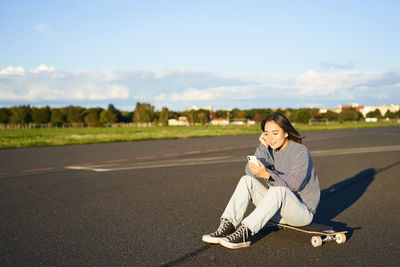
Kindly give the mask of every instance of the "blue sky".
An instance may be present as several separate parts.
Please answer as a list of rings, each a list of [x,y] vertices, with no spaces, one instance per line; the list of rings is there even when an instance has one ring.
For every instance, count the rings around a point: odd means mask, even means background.
[[[400,104],[400,33],[400,1],[206,1],[183,0],[135,1],[61,1],[56,0],[18,1],[0,1],[0,106],[29,104],[35,106],[52,106],[79,105],[89,107],[100,106],[105,107],[110,103],[123,110],[132,110],[138,101],[150,103],[159,108],[166,106],[173,110],[183,110],[194,105],[201,106],[213,105],[214,109],[226,108],[331,107],[351,102],[358,102],[364,105]]]

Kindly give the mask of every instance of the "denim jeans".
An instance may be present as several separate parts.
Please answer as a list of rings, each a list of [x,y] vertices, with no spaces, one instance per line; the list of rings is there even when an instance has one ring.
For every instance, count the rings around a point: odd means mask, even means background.
[[[255,178],[246,174],[240,180],[226,208],[221,217],[230,220],[236,228],[241,223],[247,226],[254,234],[260,231],[265,225],[269,221],[296,226],[302,226],[310,224],[313,218],[313,213],[310,212],[305,204],[301,202],[298,198],[289,188],[281,186],[271,187],[268,188]],[[242,221],[243,217],[250,201],[257,207]]]

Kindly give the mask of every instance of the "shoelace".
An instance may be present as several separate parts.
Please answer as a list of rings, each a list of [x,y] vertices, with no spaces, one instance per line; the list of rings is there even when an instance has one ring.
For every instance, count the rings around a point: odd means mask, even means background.
[[[246,242],[246,237],[248,234],[248,229],[245,225],[241,225],[235,232],[228,236],[227,237],[229,241],[232,241],[238,239],[241,235],[243,238],[243,242]]]
[[[219,235],[227,229],[228,225],[228,223],[229,221],[225,219],[224,218],[221,222],[219,227],[215,233],[217,235]]]

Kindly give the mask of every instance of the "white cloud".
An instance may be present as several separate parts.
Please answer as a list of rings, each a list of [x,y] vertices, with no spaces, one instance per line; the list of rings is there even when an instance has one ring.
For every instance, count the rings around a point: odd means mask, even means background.
[[[34,29],[39,33],[45,36],[49,36],[53,34],[51,27],[46,24],[38,24],[36,25],[35,25]]]
[[[285,86],[289,86],[291,90],[296,92],[298,96],[303,97],[328,97],[326,96],[342,99],[353,99],[354,97],[352,93],[356,91],[359,93],[376,88],[372,86],[373,82],[382,79],[382,73],[360,72],[354,71],[348,72],[326,73],[319,73],[311,69],[310,71],[288,80],[293,81]]]
[[[161,93],[161,94],[155,96],[154,99],[155,102],[162,102],[166,100],[167,95],[165,93]]]
[[[28,101],[49,100],[56,100],[65,97],[65,92],[63,91],[51,90],[47,88],[32,88],[23,92],[23,93],[14,90],[8,89],[2,90],[4,89],[0,87],[0,99],[3,99],[9,101]]]
[[[151,100],[147,94],[143,93],[137,93],[139,94],[135,94],[133,98],[137,101],[144,101],[148,102],[151,101]]]
[[[170,101],[182,101],[187,102],[202,101],[206,101],[213,100],[213,96],[209,91],[196,89],[194,88],[190,88],[181,93],[175,93],[171,94],[170,99]]]
[[[2,99],[10,101],[16,101],[21,100],[21,96],[16,94],[13,92],[9,90],[3,90],[1,87],[0,90],[1,88],[0,93],[0,99]]]
[[[119,85],[110,85],[103,88],[100,88],[96,90],[94,85],[89,85],[91,86],[88,86],[89,91],[95,91],[95,92],[88,94],[88,99],[93,100],[124,99],[130,98],[129,97],[130,93],[128,89],[123,86]]]
[[[128,89],[121,85],[112,85],[111,88],[111,93],[110,98],[115,99],[128,99],[130,94]]]
[[[50,90],[47,88],[34,88],[36,89],[31,89],[27,92],[26,99],[32,101],[36,101],[41,98],[46,99],[47,99],[47,97],[51,96],[51,90]]]
[[[43,72],[54,72],[55,70],[55,68],[50,66],[46,66],[45,64],[42,64],[38,66],[35,70],[31,71],[32,72],[36,73]]]
[[[153,72],[155,78],[160,79],[166,78],[166,77],[174,75],[185,74],[185,75],[190,74],[197,74],[201,73],[208,74],[212,74],[211,72],[195,70],[190,68],[175,68],[177,69],[172,69],[160,70]]]
[[[70,96],[72,100],[74,99],[81,100],[90,99],[90,97],[87,97],[85,93],[81,91],[73,91],[75,92],[71,92]]]
[[[313,104],[357,102],[370,101],[387,101],[400,99],[399,93],[400,73],[364,72],[357,71],[328,73],[322,73],[311,70],[300,75],[276,74],[271,74],[252,76],[225,76],[210,72],[190,70],[141,71],[137,70],[100,70],[58,71],[53,67],[42,64],[29,72],[22,67],[14,67],[10,66],[0,70],[0,105],[35,103],[45,103],[50,105],[54,102],[72,104],[89,103],[93,106],[101,103],[110,102],[124,106],[134,105],[137,101],[176,107],[185,107],[193,105],[218,104],[227,107],[234,105],[244,105],[252,107],[273,106],[291,106],[295,105],[310,106],[316,106]]]
[[[388,99],[391,97],[387,94],[383,93],[378,93],[377,96],[378,98],[383,99]]]
[[[255,99],[261,88],[249,85],[250,86],[225,86],[213,87],[204,89],[192,88],[185,89],[183,92],[173,93],[168,96],[164,94],[163,98],[173,102],[177,102],[181,101],[186,102],[207,101],[239,99]]]
[[[0,71],[0,75],[21,75],[25,74],[25,69],[22,67],[16,67],[8,66]]]
[[[103,80],[104,82],[108,82],[117,81],[122,78],[120,73],[119,72],[111,71],[102,71],[97,74],[97,75],[99,80]]]

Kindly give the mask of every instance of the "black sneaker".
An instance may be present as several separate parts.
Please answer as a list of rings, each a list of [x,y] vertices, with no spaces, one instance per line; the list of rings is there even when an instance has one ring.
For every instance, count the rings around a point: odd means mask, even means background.
[[[235,249],[250,246],[251,242],[251,234],[252,234],[251,230],[247,228],[247,226],[242,224],[235,232],[221,239],[220,243],[221,245],[231,249]]]
[[[222,217],[221,222],[218,228],[215,232],[208,234],[203,235],[202,239],[203,241],[208,243],[217,244],[219,243],[221,238],[229,235],[235,232],[235,228],[234,225],[228,220],[223,218]]]

